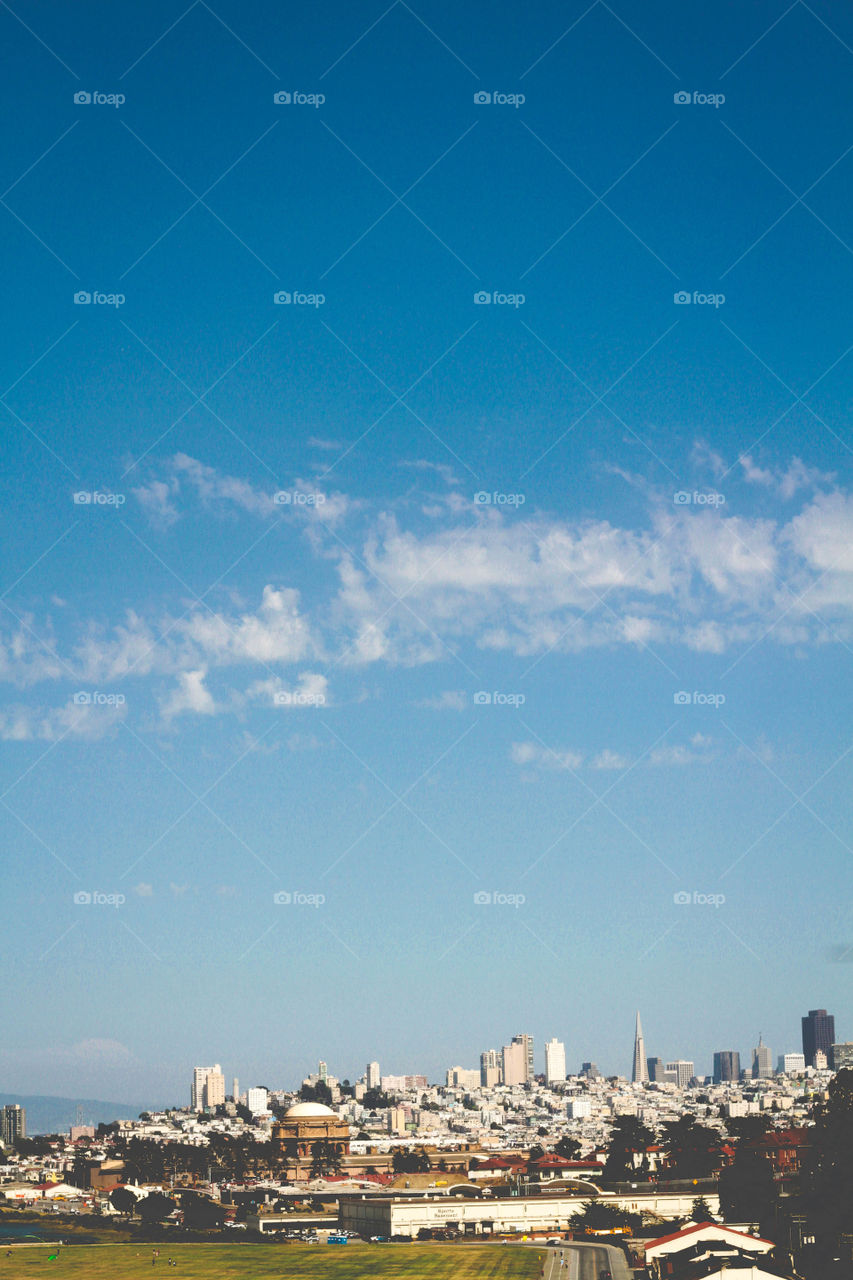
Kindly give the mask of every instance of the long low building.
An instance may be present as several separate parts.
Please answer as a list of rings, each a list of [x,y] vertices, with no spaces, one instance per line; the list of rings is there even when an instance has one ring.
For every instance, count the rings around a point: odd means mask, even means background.
[[[571,1228],[572,1218],[581,1212],[591,1195],[558,1196],[542,1195],[514,1197],[472,1197],[452,1194],[448,1196],[415,1198],[405,1197],[340,1197],[340,1227],[364,1235],[416,1235],[420,1229],[447,1227],[465,1234],[526,1233],[536,1231],[563,1231]],[[633,1213],[651,1213],[667,1219],[689,1216],[696,1194],[657,1191],[619,1195],[601,1195],[597,1199]],[[703,1193],[712,1213],[719,1212],[719,1197],[715,1194]]]

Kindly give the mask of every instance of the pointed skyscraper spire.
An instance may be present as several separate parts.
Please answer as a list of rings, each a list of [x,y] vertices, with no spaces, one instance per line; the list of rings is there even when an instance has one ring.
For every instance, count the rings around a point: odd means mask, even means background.
[[[639,1011],[637,1010],[634,1049],[632,1079],[633,1083],[645,1083],[649,1080],[644,1041]]]

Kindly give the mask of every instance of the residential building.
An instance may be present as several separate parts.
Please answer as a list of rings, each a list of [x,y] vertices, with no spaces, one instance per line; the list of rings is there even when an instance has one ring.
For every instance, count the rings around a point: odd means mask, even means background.
[[[225,1078],[218,1063],[212,1067],[195,1067],[193,1074],[191,1097],[191,1105],[194,1111],[199,1111],[225,1104]]]
[[[476,1069],[466,1069],[458,1066],[448,1069],[446,1076],[446,1087],[460,1087],[470,1090],[480,1088],[480,1071]]]
[[[525,1033],[513,1036],[512,1045],[518,1044],[522,1045],[524,1051],[525,1069],[525,1081],[532,1081],[535,1075],[534,1064],[534,1042],[533,1037]]]
[[[795,1074],[803,1074],[805,1071],[806,1063],[804,1054],[796,1052],[781,1054],[778,1061],[778,1070],[784,1074],[788,1075]]]
[[[526,1046],[519,1037],[514,1037],[512,1043],[502,1048],[502,1080],[505,1085],[518,1085],[526,1083],[528,1076],[528,1062]]]
[[[554,1038],[545,1043],[545,1069],[546,1085],[564,1082],[566,1078],[566,1056],[564,1043]]]
[[[500,1051],[492,1049],[483,1052],[480,1056],[480,1081],[481,1087],[490,1088],[494,1087],[502,1082],[502,1056]]]
[[[253,1115],[266,1113],[269,1109],[268,1100],[268,1092],[266,1088],[260,1087],[255,1087],[247,1090],[247,1098],[246,1105]]]
[[[590,1117],[592,1114],[592,1103],[590,1098],[583,1096],[570,1098],[567,1104],[567,1114],[569,1119],[581,1119]]]
[[[367,1064],[365,1075],[365,1081],[366,1085],[369,1090],[378,1089],[380,1086],[380,1064],[376,1061],[372,1061]]]
[[[810,1010],[807,1016],[802,1018],[802,1044],[806,1065],[816,1067],[815,1055],[821,1050],[829,1063],[831,1056],[831,1048],[835,1040],[834,1016],[827,1013],[826,1009]]]

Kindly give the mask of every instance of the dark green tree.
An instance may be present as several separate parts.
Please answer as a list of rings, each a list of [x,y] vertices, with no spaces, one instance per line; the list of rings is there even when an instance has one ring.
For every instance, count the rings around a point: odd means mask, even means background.
[[[716,1131],[698,1123],[692,1115],[686,1114],[675,1120],[663,1124],[661,1140],[670,1161],[669,1176],[679,1179],[697,1179],[707,1177],[720,1166],[720,1137]]]
[[[572,1160],[578,1159],[581,1151],[581,1143],[575,1138],[568,1135],[563,1135],[554,1148],[555,1153],[563,1159]]]
[[[645,1176],[645,1165],[641,1164],[637,1168],[637,1158],[644,1159],[646,1150],[655,1141],[655,1134],[635,1116],[625,1115],[617,1118],[611,1131],[607,1157],[603,1174],[603,1179],[608,1182],[621,1182],[642,1180]]]
[[[703,1223],[713,1221],[714,1217],[710,1206],[704,1197],[698,1197],[693,1200],[691,1215],[692,1222]]]
[[[181,1194],[181,1208],[183,1212],[184,1226],[189,1229],[208,1230],[221,1228],[225,1220],[225,1210],[222,1205],[206,1196],[192,1191]]]
[[[762,1233],[771,1234],[775,1220],[778,1196],[771,1163],[765,1154],[749,1144],[748,1140],[741,1140],[737,1145],[734,1163],[720,1170],[719,1183],[720,1210],[725,1221],[757,1224]]]
[[[341,1166],[341,1159],[337,1144],[325,1139],[321,1139],[313,1143],[312,1150],[312,1177],[322,1177],[340,1172]]]
[[[111,1205],[121,1214],[127,1217],[131,1217],[137,1208],[138,1198],[134,1193],[124,1186],[118,1186],[111,1192],[109,1197]]]
[[[836,1252],[841,1235],[853,1233],[853,1069],[841,1069],[829,1084],[827,1101],[818,1105],[813,1112],[814,1125],[809,1131],[811,1145],[804,1184],[806,1207],[809,1225],[816,1239],[817,1252],[824,1257]]]
[[[153,1192],[138,1201],[137,1211],[141,1219],[146,1223],[162,1222],[177,1207],[176,1202],[170,1197],[160,1192]]]

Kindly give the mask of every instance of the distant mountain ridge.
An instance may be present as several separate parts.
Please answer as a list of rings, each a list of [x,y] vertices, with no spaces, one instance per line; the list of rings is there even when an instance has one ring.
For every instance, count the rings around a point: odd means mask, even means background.
[[[27,1136],[67,1132],[77,1121],[77,1107],[83,1107],[83,1124],[97,1125],[118,1120],[135,1119],[146,1108],[142,1105],[124,1104],[92,1099],[0,1093],[0,1105],[17,1104],[26,1109]]]

